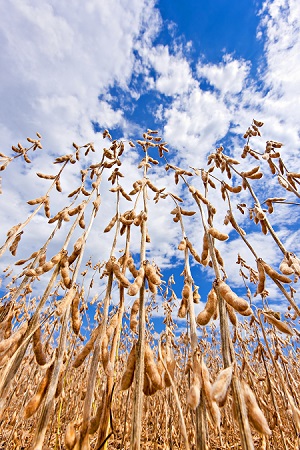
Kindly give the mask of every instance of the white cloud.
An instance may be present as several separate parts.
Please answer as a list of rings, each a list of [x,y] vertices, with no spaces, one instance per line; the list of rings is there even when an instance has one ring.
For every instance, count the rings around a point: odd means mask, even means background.
[[[135,59],[133,51],[138,39],[149,43],[160,25],[159,16],[151,0],[123,2],[116,1],[103,1],[75,2],[68,4],[57,1],[52,2],[18,1],[7,4],[3,12],[0,28],[0,40],[2,51],[0,57],[2,70],[0,76],[0,89],[2,101],[0,112],[0,122],[5,135],[8,131],[18,138],[38,130],[54,143],[67,143],[64,134],[80,135],[85,138],[91,137],[92,131],[89,121],[98,116],[105,105],[98,104],[98,95],[116,83],[126,88],[131,76]],[[115,118],[109,121],[114,124],[121,120],[118,110]],[[1,141],[6,136],[0,135]]]
[[[180,152],[180,157],[185,159],[188,164],[196,165],[196,167],[203,167],[206,160],[207,153],[212,149],[216,141],[225,135],[229,127],[231,115],[224,103],[218,99],[217,95],[208,91],[204,92],[199,87],[195,87],[190,93],[181,96],[175,99],[170,107],[164,110],[164,118],[166,122],[164,129],[164,136],[170,145]]]
[[[250,69],[250,63],[243,60],[232,59],[234,58],[230,55],[225,55],[222,62],[218,64],[204,64],[199,62],[197,66],[197,76],[206,78],[209,83],[221,92],[222,95],[231,94],[237,94],[241,92],[243,88]]]
[[[174,55],[171,54],[168,46],[159,45],[151,50],[144,48],[140,50],[140,53],[143,58],[144,62],[147,62],[151,68],[155,70],[155,80],[148,80],[152,88],[156,88],[157,91],[168,96],[172,96],[181,95],[189,91],[195,84],[188,61],[184,58],[181,51],[176,52]]]

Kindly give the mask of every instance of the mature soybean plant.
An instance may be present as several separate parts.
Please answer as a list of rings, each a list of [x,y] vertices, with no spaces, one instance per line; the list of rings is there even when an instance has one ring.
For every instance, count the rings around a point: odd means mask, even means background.
[[[280,208],[298,208],[300,174],[289,170],[281,156],[281,142],[268,141],[262,151],[252,149],[260,139],[262,123],[254,120],[243,137],[245,141],[240,160],[229,156],[222,146],[208,156],[206,168],[180,167],[172,164],[167,146],[155,130],[148,129],[137,142],[113,139],[107,129],[103,134],[105,146],[99,159],[94,144],[74,145],[71,152],[53,160],[57,171],[53,174],[36,173],[49,188],[27,203],[31,207],[29,216],[9,230],[0,251],[1,258],[11,264],[3,269],[0,306],[0,447],[7,449],[202,449],[300,449],[299,347],[299,323],[300,309],[296,301],[296,289],[300,271],[300,261],[294,253],[295,248],[286,248],[280,233],[274,230]],[[172,224],[177,230],[178,241],[173,244],[177,258],[176,274],[182,271],[183,281],[182,293],[177,276],[164,281],[163,272],[151,255],[151,226],[159,220],[154,208],[158,202],[173,219]],[[17,157],[30,164],[31,151],[42,149],[41,136],[28,139],[30,147],[13,146],[14,157],[1,154],[1,170],[12,170]],[[236,253],[241,288],[229,280],[225,254],[233,238],[248,251],[249,261]],[[268,235],[268,244],[283,254],[281,264],[270,261],[265,248],[244,232],[249,223],[256,235]],[[50,230],[44,242],[27,239],[37,218]],[[266,185],[262,193],[260,181],[264,174],[270,181],[269,186],[282,196],[266,198]],[[210,286],[205,305],[200,305],[201,282],[205,280]],[[153,316],[161,310],[163,331],[159,334],[155,331]],[[165,170],[168,187],[158,187],[156,172]],[[77,183],[76,189],[63,196],[71,172]],[[281,312],[271,308],[270,291],[275,295]],[[127,180],[132,180],[132,171],[139,174],[129,193]],[[24,258],[16,261],[16,254],[21,251]],[[4,181],[1,200],[6,198]],[[187,331],[178,332],[178,323]],[[139,158],[138,167],[131,168]]]

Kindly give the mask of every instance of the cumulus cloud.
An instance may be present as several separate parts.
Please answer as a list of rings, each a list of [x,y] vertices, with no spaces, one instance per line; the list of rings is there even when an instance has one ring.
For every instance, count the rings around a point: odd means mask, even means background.
[[[227,54],[223,57],[223,61],[218,64],[209,64],[198,63],[197,68],[197,75],[204,78],[213,86],[220,91],[221,95],[233,94],[237,94],[241,92],[244,86],[246,80],[249,74],[250,66],[249,62],[242,60],[233,59],[232,56]]]

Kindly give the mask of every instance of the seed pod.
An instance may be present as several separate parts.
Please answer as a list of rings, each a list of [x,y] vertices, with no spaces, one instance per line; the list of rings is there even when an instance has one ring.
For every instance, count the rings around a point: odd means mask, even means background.
[[[21,231],[21,232],[17,234],[14,240],[9,248],[9,250],[14,257],[16,254],[17,248],[19,243],[21,239],[21,237],[23,233],[23,231]]]
[[[130,320],[130,328],[136,335],[137,333],[137,324],[138,326],[137,315],[139,310],[139,306],[140,300],[138,299],[136,299],[133,304],[131,309]]]
[[[37,363],[42,366],[46,364],[47,361],[46,356],[43,351],[43,349],[41,341],[41,327],[39,327],[35,332],[33,335],[33,348],[36,360]]]
[[[50,212],[50,203],[48,195],[45,199],[44,204],[44,208],[45,216],[49,219],[51,215]]]
[[[53,256],[50,261],[54,264],[56,264],[61,260],[63,255],[61,251],[60,252]]]
[[[106,233],[110,231],[112,229],[116,222],[118,217],[117,213],[111,220],[105,229],[104,228],[104,233]]]
[[[142,267],[141,267],[138,272],[138,276],[137,276],[132,284],[128,283],[130,284],[129,287],[128,292],[127,290],[128,295],[133,296],[137,295],[137,294],[141,288],[143,283],[145,272],[144,268]]]
[[[166,387],[170,387],[172,383],[171,384],[171,379],[174,380],[174,376],[176,365],[176,361],[174,357],[174,353],[173,353],[172,349],[168,348],[166,352],[166,357],[164,358],[169,374],[165,371],[164,373],[163,382],[165,386]],[[162,354],[164,353],[162,348]]]
[[[146,343],[145,354],[145,372],[148,376],[155,390],[163,389],[162,388],[162,380],[154,360],[154,358],[152,350],[148,343],[147,345]]]
[[[271,392],[271,383],[268,377],[266,377],[265,386],[265,390],[267,395],[269,395]]]
[[[129,201],[132,201],[131,197],[127,194],[121,186],[120,187],[120,191],[123,197]]]
[[[105,334],[102,341],[101,348],[101,354],[102,364],[105,371],[106,371],[109,362],[109,358],[108,345],[109,339],[107,335],[108,334]]]
[[[197,324],[201,326],[207,325],[214,313],[217,307],[217,296],[215,291],[213,287],[209,293],[207,298],[207,302],[203,311],[199,313],[196,319]]]
[[[202,265],[207,266],[209,257],[209,244],[208,237],[207,233],[204,233],[203,240],[203,248],[201,256],[201,261]]]
[[[287,392],[287,396],[291,407],[292,414],[297,432],[298,434],[300,431],[300,410],[298,409],[292,396]]]
[[[274,317],[273,315],[263,311],[264,316],[265,316],[267,321],[271,324],[275,326],[278,330],[284,333],[292,336],[294,334],[293,331],[288,324]]]
[[[106,334],[109,340],[110,340],[113,335],[114,332],[117,326],[119,319],[119,313],[116,313],[111,319],[109,323],[109,325],[106,330]]]
[[[145,266],[145,274],[148,280],[149,281],[153,284],[159,286],[161,283],[161,279],[157,273],[155,267],[148,263]]]
[[[28,204],[30,205],[34,205],[38,204],[43,203],[46,198],[46,196],[41,196],[43,197],[39,197],[35,199],[27,201]]]
[[[130,271],[134,278],[136,278],[138,275],[138,270],[136,268],[134,264],[134,261],[132,257],[128,258],[128,260],[127,265]]]
[[[232,324],[232,325],[236,327],[238,323],[237,316],[236,318],[235,310],[227,303],[226,302],[226,307],[228,314],[229,319]]]
[[[42,267],[36,269],[37,273],[38,276],[39,274],[38,269],[41,269],[41,274],[44,273],[48,272],[49,271],[54,267],[55,263],[51,260],[52,261],[49,261],[43,264]]]
[[[279,270],[285,275],[290,275],[294,273],[294,271],[292,267],[290,267],[289,262],[286,258],[283,258],[283,259],[279,267]]]
[[[198,286],[194,286],[193,297],[193,301],[195,304],[199,304],[200,302],[201,297],[198,291],[199,287]]]
[[[65,296],[61,299],[57,307],[56,312],[57,315],[60,316],[65,312],[68,306],[73,300],[76,295],[77,291],[77,290],[76,286],[74,286],[70,289],[69,289]]]
[[[221,241],[225,241],[230,237],[227,234],[223,233],[216,229],[212,227],[208,229],[208,233],[213,237]]]
[[[61,183],[60,185],[60,180],[61,179],[57,178],[55,183],[56,185],[56,189],[58,192],[62,192]]]
[[[263,267],[266,273],[272,278],[282,282],[283,283],[291,283],[292,281],[291,279],[286,276],[281,274],[277,272],[270,266],[260,258],[259,260]]]
[[[79,220],[79,226],[83,229],[85,229],[85,225],[84,214],[83,212]]]
[[[227,190],[228,190],[233,193],[237,193],[241,192],[242,188],[243,187],[239,185],[234,187],[229,185],[226,183],[224,183],[225,186]]]
[[[156,295],[158,290],[157,285],[152,283],[149,279],[148,281],[148,285],[149,289],[152,294]]]
[[[183,239],[178,246],[178,249],[182,251],[185,250],[186,246],[186,239]]]
[[[65,287],[68,289],[71,287],[71,280],[70,276],[68,259],[66,255],[62,258],[62,259],[60,263],[60,270],[61,278]]]
[[[136,361],[136,344],[134,343],[128,357],[126,369],[122,377],[121,381],[121,385],[120,390],[125,390],[129,389],[133,381]]]
[[[4,316],[1,317],[0,325],[0,341],[4,340],[2,339],[7,339],[11,336],[12,326],[12,321],[14,316],[14,312],[12,309],[7,315],[3,321],[3,318]],[[0,307],[0,311],[2,312],[1,309]],[[1,316],[1,312],[0,315]]]
[[[73,422],[70,422],[67,426],[66,428],[65,435],[64,439],[66,448],[68,450],[73,450],[76,444],[76,432],[75,427]]]
[[[76,358],[73,363],[73,367],[78,368],[83,363],[85,359],[91,351],[94,346],[94,344],[99,333],[101,329],[101,324],[94,330],[93,331],[90,339],[87,343],[83,348],[81,352],[76,356]]]
[[[192,244],[187,238],[186,241],[186,246],[187,244],[189,251],[190,249],[190,252],[194,258],[198,263],[201,263],[201,259],[192,245]]]
[[[248,384],[242,381],[242,389],[244,397],[246,407],[249,419],[250,422],[257,431],[262,434],[270,436],[272,433],[269,427],[265,417],[258,405],[254,394]]]
[[[34,269],[27,269],[24,271],[24,275],[28,277],[34,277],[38,274],[36,274],[36,270]]]
[[[5,339],[0,342],[0,353],[1,353],[8,350],[12,346],[16,345],[16,349],[17,349],[28,327],[28,322],[25,322],[22,326],[13,333],[9,338]]]
[[[216,247],[215,250],[216,257],[218,264],[222,267],[224,267],[224,262],[220,252]]]
[[[265,289],[265,284],[266,278],[264,268],[260,261],[258,259],[257,263],[258,273],[259,278],[256,293],[256,295],[263,293],[263,292]]]
[[[203,196],[201,192],[199,190],[192,186],[190,186],[189,189],[189,191],[205,204],[208,205],[209,205],[209,202],[207,198]]]
[[[130,282],[129,281],[123,273],[121,272],[119,264],[115,261],[112,266],[115,277],[117,278],[121,285],[122,286],[126,288],[130,286]]]
[[[77,336],[79,333],[81,325],[80,314],[78,308],[80,300],[80,298],[77,290],[76,288],[76,292],[73,298],[71,305],[71,315],[72,327],[73,331]]]
[[[69,216],[73,216],[77,214],[83,209],[84,205],[84,203],[82,203],[80,204],[74,208],[72,209],[68,209],[68,214]]]
[[[224,406],[227,398],[229,388],[231,383],[233,370],[233,366],[232,365],[220,371],[215,381],[212,386],[211,392],[213,401],[216,401],[219,406],[222,407]]]
[[[221,417],[219,408],[217,404],[212,398],[211,388],[211,384],[209,378],[209,372],[206,365],[205,364],[204,360],[202,358],[201,368],[202,382],[202,386],[205,398],[206,405],[213,423],[217,428],[219,431]]]
[[[194,373],[193,376],[192,383],[187,395],[187,404],[194,410],[197,408],[200,402],[201,387],[201,383],[200,379],[198,375]]]
[[[27,404],[24,410],[24,419],[27,419],[33,415],[37,410],[41,404],[51,379],[52,374],[54,367],[54,362],[47,370],[39,385],[36,393]]]
[[[179,318],[183,318],[186,317],[187,313],[188,305],[188,300],[186,298],[182,298],[181,304],[179,309],[178,312],[178,316]]]
[[[257,173],[259,171],[260,167],[261,166],[256,166],[250,170],[245,172],[241,172],[242,176],[246,177],[250,177]]]
[[[224,300],[238,312],[240,313],[247,310],[249,306],[248,302],[242,298],[237,296],[225,282],[221,280],[219,280],[217,284],[217,286],[219,289],[220,294]]]

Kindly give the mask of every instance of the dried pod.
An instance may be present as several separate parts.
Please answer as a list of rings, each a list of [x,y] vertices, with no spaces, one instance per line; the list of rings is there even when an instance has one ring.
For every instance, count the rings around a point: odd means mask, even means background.
[[[275,279],[283,283],[291,283],[292,281],[291,279],[286,276],[275,271],[273,268],[260,258],[257,260],[262,264],[265,271],[270,277],[270,278]]]
[[[259,171],[260,167],[261,166],[255,166],[255,167],[248,171],[244,172],[243,172],[240,174],[244,177],[250,177],[257,173]]]
[[[127,265],[130,271],[134,278],[136,278],[138,275],[138,271],[135,266],[134,263],[134,261],[132,257],[129,257],[127,263]]]
[[[264,267],[258,259],[257,263],[258,273],[259,280],[258,278],[258,283],[256,293],[256,295],[263,293],[263,292],[265,289],[265,283],[266,279]]]
[[[117,278],[121,285],[122,286],[126,288],[130,286],[130,282],[129,281],[126,277],[121,271],[119,264],[115,261],[114,260],[112,267],[115,277]]]
[[[242,188],[243,187],[239,185],[234,187],[229,185],[226,183],[224,183],[225,186],[227,190],[228,190],[233,193],[237,193],[241,192]]]
[[[73,298],[71,305],[71,314],[72,328],[75,334],[78,335],[80,330],[81,324],[79,309],[78,308],[80,300],[80,297],[78,292],[76,288],[76,292]]]
[[[100,331],[101,324],[94,330],[93,331],[90,339],[79,354],[76,357],[76,358],[73,363],[73,367],[78,368],[83,363],[85,359],[91,351],[94,346],[94,344]]]
[[[69,268],[69,264],[68,259],[66,254],[62,259],[60,263],[60,272],[62,281],[65,287],[68,289],[71,287],[71,281]]]
[[[217,402],[217,403],[220,407],[224,406],[227,398],[229,388],[231,383],[233,370],[233,366],[232,365],[220,371],[215,381],[212,386],[211,392],[212,396],[212,399]]]
[[[82,213],[80,218],[79,221],[79,226],[83,229],[85,229],[85,226],[84,213]]]
[[[225,282],[221,280],[217,281],[217,286],[219,290],[221,297],[231,306],[238,312],[240,313],[244,311],[248,310],[249,306],[248,302],[242,298],[237,296]]]
[[[194,258],[198,263],[201,263],[201,259],[199,255],[198,255],[191,242],[187,239],[186,240],[186,244],[190,252]]]
[[[17,234],[14,240],[11,245],[10,244],[9,250],[14,257],[16,254],[17,248],[19,243],[21,239],[21,237],[24,232],[22,230],[21,232]]]
[[[204,361],[203,358],[201,364],[202,386],[205,398],[205,402],[211,418],[213,423],[217,428],[219,430],[220,426],[221,416],[219,408],[216,402],[212,398],[212,389],[209,377],[209,372],[207,367]]]
[[[155,267],[148,263],[145,266],[145,274],[148,280],[149,281],[153,284],[159,286],[161,283],[161,279],[159,275],[158,275]]]
[[[77,289],[76,286],[73,286],[73,287],[69,289],[65,296],[61,299],[57,307],[56,312],[57,315],[60,316],[64,313],[69,305],[70,305],[77,293]]]
[[[201,326],[207,325],[214,313],[217,308],[217,296],[215,291],[213,287],[208,294],[207,301],[207,302],[203,311],[199,313],[196,319],[197,324]]]
[[[133,296],[137,295],[142,286],[145,274],[145,271],[143,267],[141,267],[138,272],[138,276],[137,276],[132,284],[128,283],[130,284],[129,287],[128,292],[127,290],[128,295]]]
[[[279,270],[285,275],[290,275],[294,273],[294,271],[292,267],[290,267],[289,262],[287,259],[288,258],[283,258],[283,259],[279,267]]]
[[[270,436],[272,433],[269,427],[265,417],[258,405],[254,394],[248,384],[242,381],[242,389],[244,397],[246,407],[249,419],[250,422],[257,431],[262,434]]]
[[[213,237],[221,241],[225,241],[230,237],[227,234],[223,233],[216,229],[212,227],[208,229],[208,233]]]
[[[237,327],[238,321],[235,312],[234,308],[233,308],[227,303],[226,302],[226,307],[228,314],[229,319],[233,326]]]
[[[109,339],[107,335],[108,334],[105,334],[102,340],[101,347],[101,358],[103,367],[106,372],[106,370],[109,362],[109,358],[108,345]]]
[[[27,201],[28,204],[30,205],[34,205],[43,203],[46,198],[46,196],[41,196],[43,197],[39,197],[35,199]]]
[[[199,289],[199,287],[198,286],[194,286],[193,297],[193,301],[195,304],[199,304],[200,302],[201,297],[198,291]]]
[[[46,364],[47,361],[46,356],[44,353],[43,348],[41,341],[41,327],[39,326],[33,335],[33,348],[36,360],[37,363],[42,366]]]
[[[182,251],[185,250],[186,246],[186,239],[183,239],[178,246],[178,249]]]
[[[287,323],[283,322],[275,317],[274,315],[267,312],[263,311],[264,316],[265,316],[267,321],[271,324],[275,326],[278,330],[284,333],[292,336],[294,334],[293,331]]]
[[[73,450],[76,444],[76,432],[75,427],[73,422],[71,422],[67,425],[64,438],[65,444],[67,450]]]
[[[148,376],[155,390],[158,390],[163,388],[162,381],[162,379],[155,363],[153,353],[151,348],[149,344],[146,344],[145,353],[145,372]]]
[[[132,348],[128,356],[127,364],[126,369],[122,377],[121,381],[121,385],[120,390],[125,390],[129,389],[133,381],[136,362],[136,344],[134,343]]]
[[[27,404],[24,410],[24,419],[27,419],[33,415],[37,410],[41,404],[46,392],[51,379],[52,374],[54,367],[54,362],[47,370],[39,385],[36,393]]]
[[[139,310],[139,306],[140,300],[138,299],[136,299],[133,304],[131,309],[130,320],[130,329],[135,333],[137,333],[137,324],[138,326],[137,315]]]
[[[205,266],[207,266],[209,257],[209,244],[208,237],[207,233],[204,233],[203,240],[203,248],[201,256],[201,263]]]
[[[188,305],[188,300],[186,298],[182,298],[182,299],[179,310],[178,311],[178,316],[179,318],[183,318],[186,317],[187,313]]]
[[[195,410],[198,406],[200,402],[201,386],[201,382],[199,376],[199,375],[194,373],[193,376],[192,383],[187,395],[187,403],[191,408]]]

